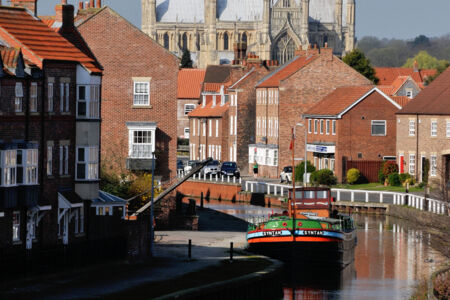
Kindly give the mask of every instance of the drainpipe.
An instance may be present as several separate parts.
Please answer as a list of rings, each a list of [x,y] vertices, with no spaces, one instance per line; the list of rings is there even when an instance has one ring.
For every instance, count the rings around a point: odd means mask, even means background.
[[[41,139],[40,146],[41,150],[39,154],[40,159],[39,168],[39,175],[40,195],[39,199],[43,199],[44,188],[43,186],[45,173],[44,172],[44,149],[46,149],[45,144],[44,146],[45,140],[45,123],[44,108],[45,98],[46,76],[46,62],[47,61],[43,60],[42,65],[42,76],[41,99],[41,106],[40,110],[41,126]]]
[[[416,118],[417,129],[416,138],[416,147],[415,164],[416,182],[419,182],[418,162],[419,150],[419,116],[417,113]],[[423,171],[423,165],[422,167],[422,173]]]

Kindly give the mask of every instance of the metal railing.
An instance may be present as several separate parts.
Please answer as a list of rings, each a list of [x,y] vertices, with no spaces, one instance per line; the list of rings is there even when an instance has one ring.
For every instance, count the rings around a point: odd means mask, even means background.
[[[405,205],[424,211],[428,211],[437,214],[445,214],[446,208],[450,208],[448,203],[438,200],[418,195],[407,193],[384,191],[358,190],[332,188],[331,190],[333,195],[337,201],[363,202],[368,203],[375,203],[399,205]],[[282,197],[288,197],[288,189],[292,188],[292,185],[253,181],[246,181],[244,189],[246,192],[257,193],[262,193]],[[297,188],[301,186],[296,186]]]
[[[227,183],[242,184],[242,179],[241,177],[237,178],[234,176],[219,174],[207,174],[197,173],[192,176],[192,179],[195,180],[203,181],[216,182]],[[180,179],[181,178],[185,176],[184,174],[185,174],[184,170],[177,170],[177,175]]]

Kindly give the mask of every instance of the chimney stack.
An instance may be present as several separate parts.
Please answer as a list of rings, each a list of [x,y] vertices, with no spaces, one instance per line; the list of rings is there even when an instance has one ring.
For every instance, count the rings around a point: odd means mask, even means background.
[[[414,72],[418,72],[419,70],[419,68],[417,60],[415,60],[413,66]]]
[[[67,0],[61,0],[61,4],[63,5],[67,5]]]
[[[75,6],[71,5],[64,4],[65,0],[63,0],[61,4],[55,6],[55,13],[56,11],[55,21],[61,23],[61,31],[70,30],[74,27],[74,7]]]
[[[96,2],[96,6],[97,8],[101,8],[102,6],[102,1],[101,0],[97,0]]]
[[[94,0],[90,0],[90,8],[95,8],[95,1]]]
[[[25,8],[29,10],[36,16],[37,16],[37,0],[10,0],[11,4],[11,6],[16,7],[20,7]]]
[[[79,2],[79,8],[77,9],[82,10],[84,9],[84,2]]]
[[[90,4],[87,0],[85,3],[85,8],[88,9],[90,8]]]

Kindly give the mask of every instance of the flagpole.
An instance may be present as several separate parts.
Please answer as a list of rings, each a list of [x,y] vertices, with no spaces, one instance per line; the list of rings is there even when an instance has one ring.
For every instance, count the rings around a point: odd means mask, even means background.
[[[292,130],[292,143],[291,141],[292,149],[292,185],[293,185],[291,205],[293,205],[293,242],[295,242],[295,228],[296,210],[296,206],[295,204],[296,200],[295,181],[295,156],[294,158],[295,150],[295,124]]]

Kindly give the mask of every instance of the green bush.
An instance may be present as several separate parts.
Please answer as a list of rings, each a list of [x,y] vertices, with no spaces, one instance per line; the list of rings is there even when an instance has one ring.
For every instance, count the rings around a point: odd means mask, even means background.
[[[401,184],[400,177],[398,173],[393,173],[388,176],[388,181],[390,186],[400,186]]]
[[[311,182],[315,185],[325,185],[329,186],[334,185],[337,183],[337,179],[334,175],[332,171],[328,169],[323,169],[321,170],[312,172],[311,177]]]
[[[295,166],[295,178],[296,182],[303,182],[304,166],[304,162],[301,162],[301,163]],[[307,161],[307,172],[310,173],[311,173],[317,170],[316,169],[314,165],[309,161]]]
[[[359,170],[355,168],[354,168],[347,170],[347,181],[349,184],[353,184],[357,182],[361,175]]]
[[[380,183],[383,184],[385,183],[386,177],[383,172],[383,168],[379,168],[381,169],[378,172],[378,178]]]
[[[408,179],[411,178],[410,174],[408,173],[401,173],[403,174],[399,174],[400,180],[402,184]]]

